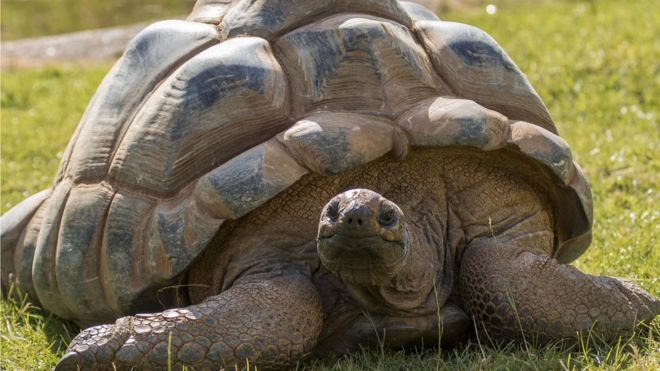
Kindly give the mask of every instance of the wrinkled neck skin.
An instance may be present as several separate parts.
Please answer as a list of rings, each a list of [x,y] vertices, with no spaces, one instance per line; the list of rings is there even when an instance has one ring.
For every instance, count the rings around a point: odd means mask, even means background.
[[[451,264],[439,264],[443,259],[437,259],[438,248],[427,238],[413,227],[408,225],[408,245],[407,252],[398,268],[391,277],[384,279],[374,279],[370,282],[353,282],[349,279],[343,279],[353,298],[367,310],[371,312],[394,316],[415,316],[435,313],[445,302],[451,291],[453,284],[452,274],[447,274],[454,270]]]

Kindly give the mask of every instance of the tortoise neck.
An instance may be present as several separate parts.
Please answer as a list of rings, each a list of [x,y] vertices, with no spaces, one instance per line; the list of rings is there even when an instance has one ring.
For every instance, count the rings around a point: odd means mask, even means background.
[[[396,275],[387,281],[369,284],[349,282],[345,282],[353,298],[366,309],[372,312],[396,316],[410,314],[419,315],[433,313],[438,307],[442,307],[449,295],[453,286],[453,269],[449,266],[445,267],[444,262],[452,259],[439,258],[437,254],[444,254],[448,249],[438,248],[434,239],[413,226],[408,226],[408,252],[403,265]]]

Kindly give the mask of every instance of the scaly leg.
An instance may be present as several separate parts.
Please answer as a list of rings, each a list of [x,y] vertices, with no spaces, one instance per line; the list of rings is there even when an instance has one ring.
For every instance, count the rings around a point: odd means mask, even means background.
[[[660,313],[660,301],[638,287],[616,278],[586,275],[573,267],[559,263],[552,258],[531,253],[512,246],[499,246],[491,238],[476,239],[467,249],[460,270],[460,283],[466,311],[478,321],[477,326],[493,335],[511,339],[523,339],[544,342],[554,339],[573,338],[580,332],[587,332],[592,329],[605,338],[610,338],[630,332],[639,321],[650,321]]]
[[[206,369],[219,369],[224,366],[245,365],[246,359],[262,368],[280,368],[290,364],[305,356],[316,344],[323,322],[320,300],[317,290],[306,277],[297,276],[278,277],[270,280],[241,283],[216,296],[210,297],[200,304],[178,309],[171,309],[160,313],[119,318],[115,324],[92,327],[82,332],[72,341],[66,354],[57,366],[55,370],[98,369],[131,369],[167,369],[168,364],[179,370],[183,365]]]

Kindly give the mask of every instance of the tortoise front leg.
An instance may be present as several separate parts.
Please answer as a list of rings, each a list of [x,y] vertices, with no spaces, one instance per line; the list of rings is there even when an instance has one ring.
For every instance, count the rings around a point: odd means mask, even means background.
[[[200,304],[178,309],[171,309],[160,313],[119,318],[115,324],[92,327],[82,332],[72,341],[66,354],[56,367],[56,370],[97,369],[131,369],[167,369],[169,364],[179,370],[183,365],[206,369],[219,369],[224,366],[245,365],[246,360],[263,368],[280,368],[290,364],[307,355],[317,342],[323,322],[320,300],[316,289],[308,278],[299,276],[286,276],[264,281],[250,282],[239,284],[216,296],[210,297]]]
[[[492,238],[476,239],[466,250],[460,271],[460,285],[466,311],[477,320],[478,328],[500,337],[544,342],[554,339],[575,338],[578,332],[587,332],[593,330],[605,338],[610,338],[630,332],[639,321],[650,321],[660,313],[660,301],[636,286],[615,278],[585,274],[573,267],[559,263],[550,257],[535,254],[513,246],[499,245]]]

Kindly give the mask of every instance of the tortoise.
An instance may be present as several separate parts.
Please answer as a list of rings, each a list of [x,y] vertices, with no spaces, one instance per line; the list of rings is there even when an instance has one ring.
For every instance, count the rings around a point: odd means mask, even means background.
[[[609,338],[630,330],[639,321],[651,321],[660,311],[660,300],[623,280],[586,275],[567,265],[583,253],[591,241],[592,203],[588,183],[535,90],[499,45],[483,31],[464,24],[444,22],[418,4],[388,0],[271,0],[201,1],[186,21],[165,21],[149,26],[135,38],[101,84],[64,153],[53,187],[23,201],[2,217],[2,290],[14,285],[47,310],[88,328],[76,337],[56,369],[166,368],[170,365],[214,369],[247,361],[265,368],[283,368],[307,356],[341,354],[386,338],[388,347],[461,342],[476,328],[500,339],[551,341],[594,329]]]

